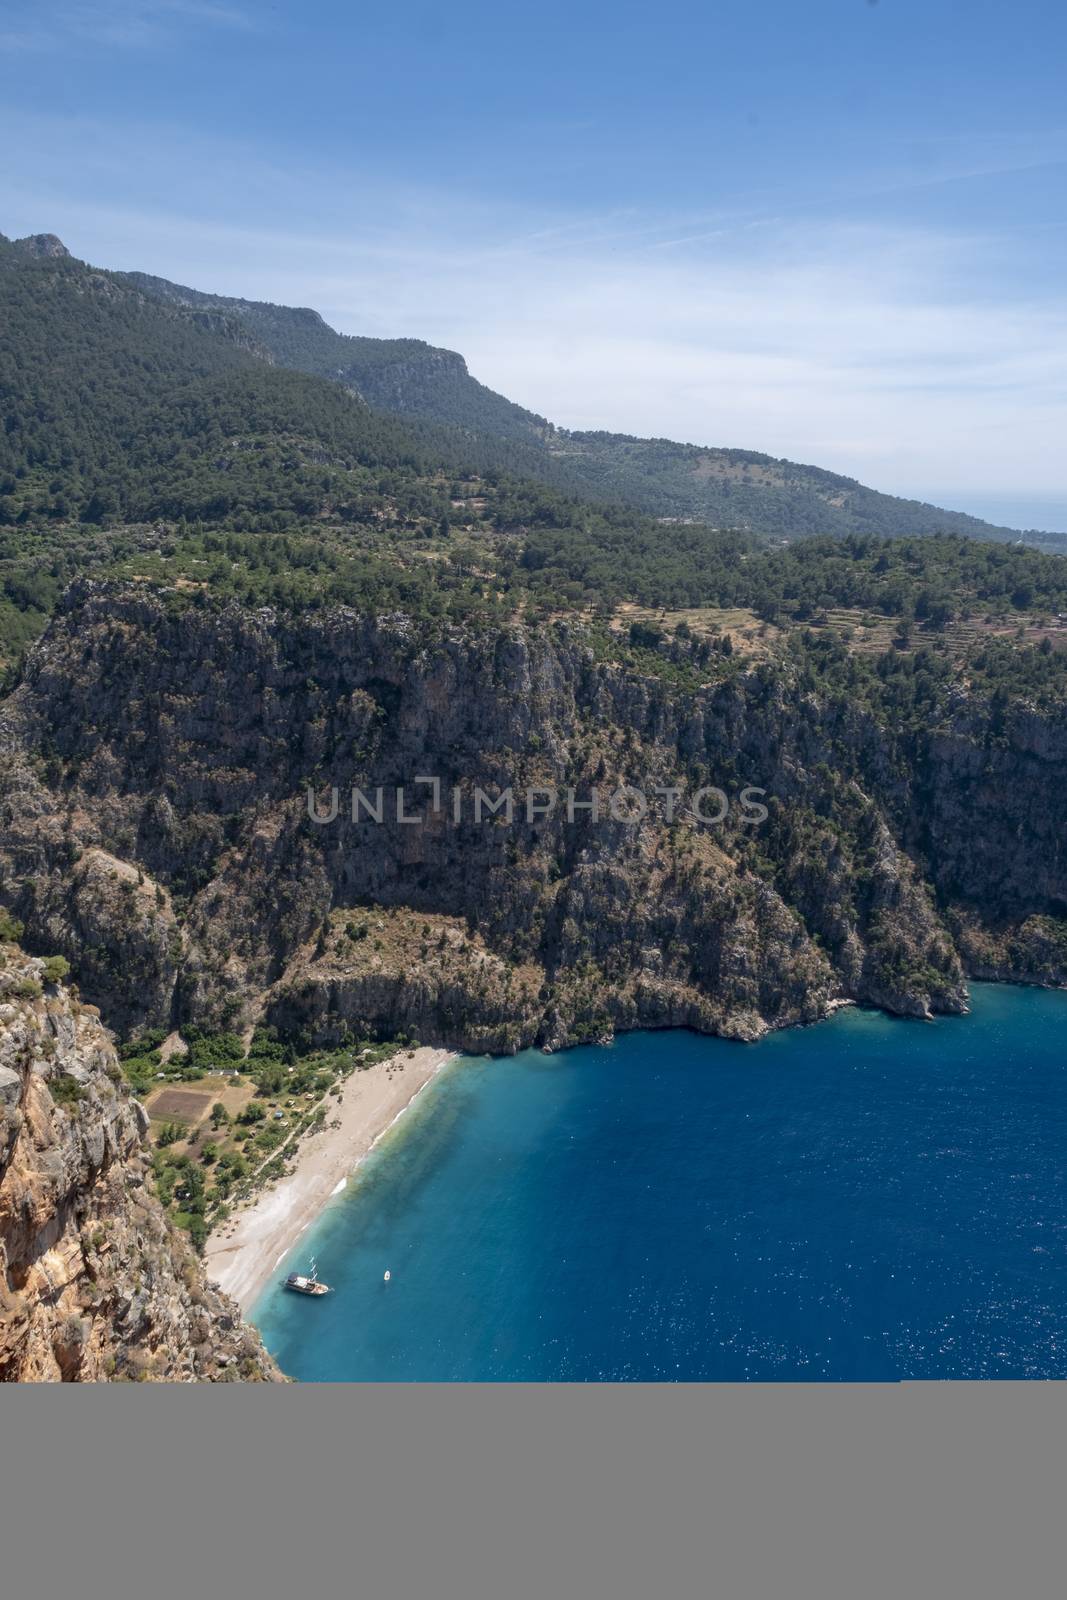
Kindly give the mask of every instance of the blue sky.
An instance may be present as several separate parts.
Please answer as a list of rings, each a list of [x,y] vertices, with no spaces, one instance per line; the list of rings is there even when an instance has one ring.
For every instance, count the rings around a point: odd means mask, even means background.
[[[756,448],[837,468],[892,492],[921,494],[1023,524],[1067,526],[1067,108],[1067,20],[1060,4],[882,0],[634,5],[489,4],[214,3],[210,0],[6,0],[0,12],[0,231],[58,231],[75,253],[109,266],[140,267],[204,287],[315,306],[344,331],[414,335],[462,350],[478,377],[557,421]]]

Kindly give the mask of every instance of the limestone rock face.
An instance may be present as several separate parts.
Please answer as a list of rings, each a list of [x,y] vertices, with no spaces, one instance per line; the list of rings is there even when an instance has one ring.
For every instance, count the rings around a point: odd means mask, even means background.
[[[15,247],[27,255],[40,260],[62,258],[68,258],[71,254],[57,235],[50,233],[43,233],[23,237],[13,242]]]
[[[201,1264],[169,1222],[153,1191],[146,1145],[147,1118],[124,1084],[114,1050],[94,1008],[83,1006],[62,987],[43,982],[44,964],[0,943],[0,1323],[0,1381],[212,1380],[219,1381],[276,1379],[279,1375],[254,1330],[243,1325],[236,1305],[206,1283]]]
[[[665,673],[624,671],[577,626],[448,626],[399,614],[368,617],[340,607],[295,617],[268,610],[175,608],[142,588],[80,583],[27,661],[21,684],[0,709],[0,900],[25,922],[31,944],[68,956],[81,987],[115,1025],[246,1027],[263,1017],[322,1039],[403,1027],[426,1041],[490,1051],[578,1041],[625,1027],[683,1025],[744,1037],[817,1017],[846,997],[916,1016],[966,1007],[965,966],[977,973],[1063,982],[1062,917],[1067,901],[1067,734],[1054,718],[1022,707],[996,725],[963,694],[922,732],[881,725],[867,707],[805,686],[786,659],[720,675],[705,683],[680,641]],[[654,808],[638,823],[554,812],[528,819],[519,796],[542,784],[564,793],[677,784],[722,786],[734,803],[722,827],[702,827],[684,804],[672,823]],[[463,817],[428,811],[412,780],[421,773],[464,793]],[[471,796],[513,786],[514,820],[471,817]],[[381,824],[349,816],[352,787],[387,797]],[[737,814],[744,786],[764,789],[769,816],[755,827]],[[307,816],[307,788],[340,800],[337,819],[321,826]],[[424,816],[415,827],[397,818],[392,801],[399,784]]]

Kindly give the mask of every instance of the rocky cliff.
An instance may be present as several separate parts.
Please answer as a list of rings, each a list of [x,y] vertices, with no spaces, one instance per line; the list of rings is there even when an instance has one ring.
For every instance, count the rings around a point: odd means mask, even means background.
[[[1062,821],[1067,735],[1055,718],[1016,708],[996,723],[962,689],[935,724],[906,736],[848,698],[812,692],[786,661],[753,663],[718,674],[678,644],[642,673],[619,665],[581,627],[450,627],[400,616],[199,609],[140,589],[81,585],[28,661],[22,683],[1,709],[0,898],[23,918],[35,947],[68,954],[84,992],[117,1028],[187,1021],[234,1027],[263,1017],[323,1039],[404,1026],[424,1040],[489,1051],[572,1041],[621,1027],[683,1025],[749,1038],[853,998],[916,1016],[965,1006],[964,970],[1062,983],[1067,964],[1060,942],[1067,887]],[[731,803],[721,826],[698,822],[687,798],[671,821],[655,805],[639,824],[565,808],[528,818],[522,797],[541,784],[580,798],[619,787],[721,786]],[[514,818],[472,816],[473,793],[512,786]],[[381,823],[349,816],[351,787],[386,795]],[[752,826],[736,802],[747,785],[766,790],[767,819]],[[321,825],[307,816],[308,786],[326,803],[337,788],[339,817]],[[444,801],[434,812],[415,776],[439,777]],[[419,822],[397,820],[393,794],[401,785]],[[453,789],[463,797],[458,821],[448,810]]]
[[[254,1331],[242,1325],[236,1305],[206,1283],[201,1264],[166,1218],[151,1186],[144,1113],[126,1090],[113,1048],[94,1008],[81,1005],[62,985],[47,982],[49,968],[9,943],[0,943],[0,1381],[208,1380],[219,1381],[276,1379],[279,1375]]]

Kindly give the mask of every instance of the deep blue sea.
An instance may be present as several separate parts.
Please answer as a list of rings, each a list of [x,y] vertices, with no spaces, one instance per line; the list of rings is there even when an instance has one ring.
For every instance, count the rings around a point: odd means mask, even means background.
[[[317,1302],[269,1289],[253,1313],[282,1369],[299,1380],[855,1380],[1067,1377],[1067,994],[975,985],[971,1016],[918,1024],[855,1009],[748,1047],[677,1031],[622,1036],[611,1046],[493,1060],[464,1058],[438,1076],[286,1261],[284,1271],[305,1265],[311,1253],[336,1293]]]

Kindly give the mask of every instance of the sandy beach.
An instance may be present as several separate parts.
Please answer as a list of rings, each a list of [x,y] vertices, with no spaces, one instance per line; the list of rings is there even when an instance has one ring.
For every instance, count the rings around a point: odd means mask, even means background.
[[[295,1171],[254,1199],[246,1208],[234,1213],[208,1240],[205,1255],[206,1272],[247,1312],[301,1235],[390,1126],[455,1052],[422,1046],[355,1073],[345,1080],[340,1101],[329,1101],[326,1127],[306,1134],[299,1145]]]

